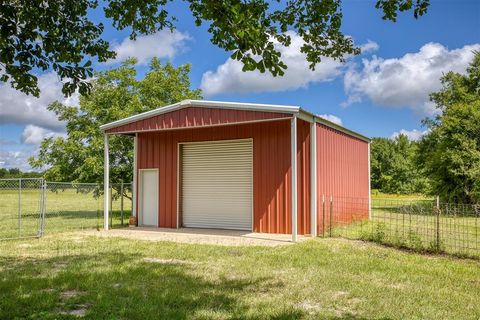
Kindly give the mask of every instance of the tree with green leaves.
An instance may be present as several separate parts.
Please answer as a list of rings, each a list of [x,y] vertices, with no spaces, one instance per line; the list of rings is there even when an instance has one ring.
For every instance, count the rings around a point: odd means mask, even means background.
[[[386,193],[404,194],[419,193],[424,193],[428,191],[428,181],[424,176],[422,169],[416,165],[415,161],[418,149],[418,143],[414,141],[410,141],[407,136],[401,134],[393,139],[385,138],[373,138],[371,144],[371,187]]]
[[[103,62],[116,56],[102,36],[104,25],[92,20],[88,12],[101,12],[119,30],[129,29],[131,39],[135,39],[139,34],[150,34],[166,28],[173,30],[177,19],[167,10],[174,0],[111,0],[103,2],[96,0],[5,0],[0,2],[0,81],[9,82],[11,86],[27,94],[39,95],[36,72],[52,69],[64,80],[63,91],[68,96],[78,89],[81,94],[88,93],[91,87],[87,79],[93,75],[92,60]],[[301,49],[313,70],[323,56],[342,60],[347,54],[358,54],[360,50],[349,36],[342,34],[342,0],[293,0],[285,2],[277,0],[184,0],[188,5],[197,26],[207,23],[212,43],[230,53],[232,58],[242,62],[244,71],[251,70],[267,71],[274,75],[282,75],[287,67],[274,43],[289,46],[291,41],[288,31],[292,30],[299,34],[304,42]],[[384,20],[396,21],[398,12],[412,10],[415,18],[425,14],[429,6],[429,0],[376,0],[376,8],[382,10]]]
[[[432,182],[432,192],[446,201],[453,201],[473,203],[480,203],[480,52],[475,52],[474,58],[465,74],[450,72],[444,75],[441,80],[443,87],[440,91],[431,94],[431,99],[435,104],[440,113],[434,119],[427,119],[423,121],[430,131],[421,140],[418,158],[419,165],[424,166],[427,174]]]
[[[154,58],[150,64],[150,69],[142,80],[136,80],[135,59],[129,59],[118,68],[98,73],[92,81],[92,89],[90,95],[80,97],[80,107],[66,106],[58,102],[53,103],[47,108],[56,114],[59,120],[66,123],[67,137],[51,137],[42,141],[37,158],[29,158],[30,165],[34,168],[46,168],[45,178],[52,181],[94,182],[99,183],[103,181],[103,132],[99,129],[100,125],[186,99],[201,99],[201,90],[191,90],[189,77],[190,65],[184,65],[176,68],[170,64],[162,65],[158,59]],[[110,137],[111,181],[118,182],[122,181],[131,182],[133,169],[133,138],[119,135]]]

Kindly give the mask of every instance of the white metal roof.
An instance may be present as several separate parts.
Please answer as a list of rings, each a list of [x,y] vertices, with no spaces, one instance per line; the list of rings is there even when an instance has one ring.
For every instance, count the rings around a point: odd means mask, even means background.
[[[201,100],[184,100],[177,103],[169,105],[135,115],[109,123],[100,126],[100,129],[104,131],[113,128],[140,120],[146,119],[154,116],[170,112],[191,106],[213,108],[227,109],[244,110],[266,112],[274,112],[291,114],[295,114],[306,121],[313,122],[314,121],[356,137],[362,140],[369,141],[371,140],[367,137],[362,135],[307,111],[298,106],[263,104],[236,102],[215,101]]]

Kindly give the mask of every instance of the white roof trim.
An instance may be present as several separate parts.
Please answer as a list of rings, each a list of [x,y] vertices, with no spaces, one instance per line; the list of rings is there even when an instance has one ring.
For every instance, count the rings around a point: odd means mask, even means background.
[[[281,113],[296,114],[301,116],[300,118],[307,121],[320,123],[365,141],[370,142],[369,138],[346,128],[329,121],[319,116],[309,112],[297,106],[247,103],[200,100],[182,100],[184,101],[162,107],[132,116],[109,123],[100,126],[101,130],[105,131],[109,129],[162,114],[192,106],[212,108],[229,109],[254,111],[265,112],[276,112]]]
[[[278,105],[264,104],[244,103],[216,101],[198,100],[184,100],[180,102],[155,109],[109,123],[100,126],[100,129],[104,131],[116,127],[155,116],[191,106],[196,106],[212,108],[232,109],[241,110],[287,113],[298,113],[301,107],[295,106]]]

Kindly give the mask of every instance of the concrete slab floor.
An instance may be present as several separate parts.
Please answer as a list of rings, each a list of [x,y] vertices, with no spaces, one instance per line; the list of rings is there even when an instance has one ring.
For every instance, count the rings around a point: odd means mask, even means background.
[[[129,238],[137,240],[160,241],[169,241],[194,244],[209,244],[229,246],[270,246],[289,245],[294,244],[291,240],[291,235],[287,234],[277,234],[255,233],[247,231],[210,229],[188,228],[172,229],[166,228],[144,227],[129,227],[131,228],[111,229],[108,231],[91,231],[91,234],[102,237],[120,237]],[[298,242],[312,238],[298,235]]]

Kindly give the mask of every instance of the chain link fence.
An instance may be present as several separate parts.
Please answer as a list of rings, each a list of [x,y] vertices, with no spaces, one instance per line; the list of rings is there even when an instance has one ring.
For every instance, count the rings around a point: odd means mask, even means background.
[[[41,236],[43,228],[44,203],[44,183],[43,179],[0,179],[0,239],[24,238]]]
[[[340,237],[365,240],[423,252],[447,253],[456,255],[480,258],[480,205],[443,203],[438,201],[422,200],[411,201],[384,199],[372,199],[371,206],[368,199],[323,196],[319,201],[318,234],[325,237]],[[103,229],[103,205],[104,197],[102,184],[53,182],[33,179],[0,179],[0,239],[8,239],[32,237],[39,237],[44,234],[89,229]],[[128,226],[128,222],[132,209],[132,183],[112,183],[109,194],[110,204],[109,224],[111,228]]]
[[[368,208],[368,199],[348,198],[325,198],[328,200],[322,202],[319,225],[320,227],[319,234],[324,236],[339,237],[372,241],[401,248],[406,248],[421,252],[444,253],[468,257],[480,258],[480,205],[443,203],[437,200],[418,200],[412,201],[384,199],[372,199],[370,212]]]
[[[0,239],[8,239],[30,237],[39,237],[44,234],[78,230],[103,228],[103,205],[104,197],[102,184],[61,182],[51,182],[40,179],[0,179]],[[127,226],[132,208],[132,183],[112,183],[110,190],[110,218],[109,223],[111,228]]]

